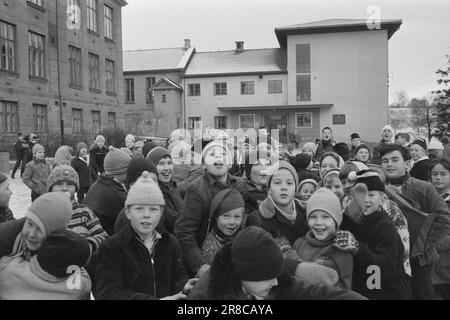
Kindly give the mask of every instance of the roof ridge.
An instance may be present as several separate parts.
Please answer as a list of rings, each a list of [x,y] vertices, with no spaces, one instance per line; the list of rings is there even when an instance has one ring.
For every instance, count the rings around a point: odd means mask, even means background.
[[[259,51],[266,50],[283,49],[278,47],[273,47],[271,48],[260,48],[244,49],[243,53],[244,52],[249,51]],[[206,51],[198,51],[195,53],[209,53],[226,52],[234,52],[237,50],[233,49],[229,49],[231,50],[224,50]]]
[[[169,48],[160,48],[148,49],[144,49],[128,50],[123,50],[123,52],[135,52],[148,51],[161,50],[178,49],[184,49],[184,47],[171,47]]]

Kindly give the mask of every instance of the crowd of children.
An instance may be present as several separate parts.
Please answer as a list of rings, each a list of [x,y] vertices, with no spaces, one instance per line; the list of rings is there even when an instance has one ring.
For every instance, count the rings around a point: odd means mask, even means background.
[[[32,203],[23,219],[16,220],[8,205],[12,195],[7,176],[0,174],[0,299],[224,299],[450,299],[450,163],[444,152],[448,147],[435,137],[429,142],[402,134],[395,135],[392,127],[386,126],[381,131],[381,141],[372,148],[356,133],[350,135],[350,145],[334,141],[331,127],[324,127],[320,141],[305,143],[298,154],[280,151],[277,143],[268,136],[260,137],[254,142],[248,137],[237,147],[232,146],[226,134],[210,140],[202,139],[191,144],[182,137],[170,139],[165,147],[152,142],[137,141],[133,135],[126,135],[123,148],[106,147],[105,137],[97,136],[92,146],[80,141],[75,147],[60,146],[53,159],[46,159],[46,150],[36,140],[31,147],[21,136],[15,151],[33,155],[23,167],[22,180],[31,191]],[[12,179],[21,163],[12,171]]]

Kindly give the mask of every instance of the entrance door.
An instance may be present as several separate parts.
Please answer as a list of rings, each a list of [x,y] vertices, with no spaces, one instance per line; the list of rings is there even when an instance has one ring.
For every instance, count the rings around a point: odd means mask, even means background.
[[[270,130],[274,129],[278,129],[279,131],[279,142],[285,144],[287,143],[287,115],[285,114],[266,114],[268,115],[264,115],[264,126],[266,126],[268,131],[271,132]]]

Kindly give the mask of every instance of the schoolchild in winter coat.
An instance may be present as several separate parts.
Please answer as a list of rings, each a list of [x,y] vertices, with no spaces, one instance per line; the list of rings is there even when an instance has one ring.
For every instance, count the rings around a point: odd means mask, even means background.
[[[410,168],[409,174],[410,176],[423,181],[430,181],[429,170],[430,165],[430,161],[427,155],[427,146],[425,141],[421,139],[418,139],[413,141],[410,147],[410,154],[412,161]]]
[[[333,139],[332,131],[330,127],[324,127],[322,130],[322,140],[318,143],[316,151],[316,159],[317,161],[321,159],[323,154],[327,152],[332,152],[334,151],[334,147],[336,143]]]
[[[131,157],[123,151],[114,148],[106,155],[104,163],[105,171],[90,188],[85,199],[85,203],[93,210],[100,220],[101,224],[106,232],[111,236],[114,232],[114,224],[119,213],[123,208],[127,193],[125,185],[127,168],[131,160]]]
[[[244,180],[238,177],[232,176],[227,172],[231,165],[231,156],[230,152],[225,144],[218,142],[212,142],[205,147],[203,154],[203,159],[206,169],[206,173],[191,183],[187,190],[184,202],[182,214],[175,224],[175,234],[179,240],[183,251],[184,257],[190,272],[194,274],[204,272],[205,269],[201,270],[201,247],[206,237],[208,224],[211,201],[219,191],[229,188],[236,188],[241,194],[247,204],[248,192]]]
[[[320,299],[327,300],[335,299],[340,300],[359,300],[365,298],[354,292],[322,285],[310,285],[299,279],[290,275],[291,273],[287,271],[290,267],[284,263],[281,250],[270,234],[258,227],[250,227],[239,232],[232,242],[225,245],[216,255],[210,270],[205,272],[191,291],[187,299],[194,300],[316,300]]]
[[[158,226],[161,217],[163,212],[164,200],[162,193],[159,189],[157,183],[153,181],[148,172],[144,172],[138,180],[130,189],[125,203],[126,213],[129,223],[118,233],[111,237],[102,244],[99,250],[96,267],[96,278],[94,295],[97,300],[135,300],[166,299],[177,300],[185,298],[191,289],[196,279],[189,280],[187,273],[183,264],[181,250],[177,239]]]
[[[351,139],[350,157],[352,159],[355,157],[356,153],[356,149],[362,142],[360,137],[358,133],[352,133],[350,137]]]
[[[48,192],[60,192],[67,196],[71,200],[73,213],[68,225],[68,229],[76,233],[85,238],[88,242],[92,253],[95,253],[98,249],[100,245],[108,236],[108,235],[102,226],[99,219],[91,209],[86,204],[78,203],[75,199],[75,193],[78,189],[79,183],[78,175],[72,167],[67,165],[59,165],[52,170],[48,179]]]
[[[301,153],[303,154],[307,154],[311,157],[312,161],[312,166],[310,170],[317,177],[319,177],[319,162],[317,159],[316,155],[317,145],[312,142],[307,142],[303,145]],[[320,182],[320,177],[319,180]]]
[[[367,164],[371,159],[370,147],[368,145],[364,144],[361,144],[354,148],[354,155],[353,160],[363,162],[361,163]]]
[[[354,256],[353,281],[353,289],[369,299],[384,299],[389,300],[408,299],[412,298],[409,282],[409,277],[404,273],[403,258],[404,247],[392,221],[382,207],[382,198],[385,188],[377,173],[369,170],[359,172],[355,188],[364,183],[367,190],[363,210],[358,216],[354,216],[350,219],[347,215],[342,227],[343,231],[338,232],[335,241],[335,247],[344,252],[351,252]],[[378,266],[380,280],[378,288],[371,288],[367,285],[369,276],[368,271],[370,266]]]
[[[79,188],[77,192],[77,200],[80,204],[83,201],[88,191],[92,181],[91,179],[91,175],[89,167],[89,156],[87,152],[87,145],[83,142],[79,142],[77,145],[75,155],[71,162],[71,166],[75,169],[79,177]]]
[[[20,173],[21,178],[25,168],[25,163],[23,163],[23,160],[26,150],[27,152],[28,146],[23,139],[23,137],[22,133],[18,133],[18,139],[16,143],[14,145],[14,149],[16,153],[16,163],[13,169],[11,176],[12,179],[15,179],[15,174],[19,167],[21,168]]]
[[[336,286],[346,289],[351,289],[353,265],[353,256],[349,253],[345,253],[338,250],[333,246],[337,232],[342,221],[342,212],[339,200],[332,192],[325,188],[321,188],[313,194],[307,202],[306,211],[308,225],[310,229],[305,236],[295,241],[293,248],[298,254],[303,261],[315,262],[322,260],[334,269],[335,269],[339,276],[339,280]]]
[[[174,168],[173,162],[170,154],[167,149],[161,147],[157,147],[148,152],[147,158],[156,166],[158,178],[158,184],[163,194],[165,202],[164,213],[165,228],[169,233],[173,234],[174,227],[176,220],[178,220],[183,208],[183,201],[177,189],[177,184],[173,181],[172,176]]]
[[[202,265],[211,265],[215,255],[225,243],[231,241],[241,228],[245,217],[245,204],[243,199],[239,192],[235,189],[226,189],[219,192],[214,198],[211,203],[210,210],[210,220],[208,228],[208,234],[202,246]]]
[[[33,160],[27,163],[22,179],[24,183],[27,187],[31,189],[31,197],[32,201],[33,201],[40,196],[46,192],[47,188],[46,184],[49,173],[50,175],[51,168],[49,164],[45,161],[45,148],[39,144],[35,144],[33,147]]]
[[[306,203],[317,189],[318,187],[318,183],[313,179],[306,179],[302,181],[300,181],[297,195],[296,196],[297,199],[300,200],[301,205],[304,210],[306,210]]]
[[[250,152],[246,160],[246,164],[244,166],[244,170],[246,179],[245,180],[250,199],[256,200],[254,204],[247,203],[248,207],[251,212],[257,209],[259,205],[267,196],[267,184],[270,168],[272,161],[267,153],[261,153],[257,150],[253,150],[255,151]]]
[[[334,193],[339,200],[342,206],[345,196],[344,186],[340,178],[340,170],[338,169],[331,169],[324,175],[323,180],[322,182],[324,187]]]
[[[90,253],[90,249],[87,241],[80,236],[73,232],[68,230],[59,230],[51,232],[43,242],[41,247],[36,255],[29,261],[20,256],[6,256],[0,259],[0,300],[89,300],[91,288],[91,281],[86,271],[83,267],[88,260]],[[73,277],[68,271],[75,267],[79,268],[73,270],[77,272]],[[67,286],[71,282],[74,286]]]
[[[9,207],[9,203],[12,193],[9,187],[9,183],[7,177],[1,173],[0,174],[0,223],[6,222],[14,219],[13,213]]]
[[[381,132],[381,136],[382,138],[379,144],[375,145],[373,149],[371,162],[375,163],[373,164],[381,165],[381,149],[385,146],[393,143],[394,132],[393,128],[389,125],[387,125],[382,128]]]
[[[332,169],[340,169],[344,165],[344,161],[343,160],[337,153],[333,152],[325,152],[320,159],[319,164],[319,169],[320,177],[323,183],[323,178],[326,173]]]
[[[444,239],[437,244],[437,249],[439,256],[439,261],[435,264],[433,272],[433,281],[435,290],[438,297],[446,300],[450,300],[450,235],[448,234]],[[444,200],[450,211],[450,163],[443,159],[432,163],[430,169],[431,182]]]
[[[98,135],[95,140],[91,147],[89,152],[91,175],[92,181],[96,181],[101,174],[105,172],[104,163],[105,158],[109,151],[109,150],[105,145],[105,139],[102,135]]]

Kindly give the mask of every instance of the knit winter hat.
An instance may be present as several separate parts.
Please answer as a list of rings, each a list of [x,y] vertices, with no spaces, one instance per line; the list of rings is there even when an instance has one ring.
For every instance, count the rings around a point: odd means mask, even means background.
[[[338,143],[334,146],[334,150],[344,161],[348,161],[350,157],[351,151],[347,144],[345,143]]]
[[[443,144],[439,141],[435,139],[431,139],[431,140],[428,145],[428,150],[444,150],[444,148]]]
[[[56,152],[54,157],[54,161],[55,165],[59,165],[63,164],[67,165],[71,165],[72,154],[71,156],[71,154],[73,150],[71,147],[65,145],[60,147],[59,147]]]
[[[221,215],[235,209],[241,208],[245,208],[245,203],[241,194],[237,190],[232,188],[222,190],[215,195],[211,203],[210,208],[210,218],[216,218]]]
[[[268,179],[268,185],[267,183],[268,188],[270,188],[271,182],[274,175],[278,172],[283,169],[287,170],[293,175],[295,183],[295,192],[297,192],[299,183],[299,180],[297,172],[293,166],[287,162],[285,161],[280,161],[277,163],[273,165],[274,170],[270,175]]]
[[[69,267],[74,266],[81,268],[86,264],[90,256],[90,247],[87,240],[73,231],[62,229],[51,232],[48,236],[47,236],[37,254],[37,259],[39,264],[43,270],[57,278],[65,278],[69,276]]]
[[[144,157],[146,157],[151,150],[156,147],[157,147],[157,144],[155,142],[151,141],[147,142],[146,142],[142,148],[142,152]]]
[[[162,147],[156,147],[150,151],[147,155],[146,158],[152,161],[155,165],[156,166],[161,159],[168,156],[169,157],[171,158],[171,155],[167,149]]]
[[[379,191],[383,192],[385,191],[385,187],[381,180],[379,175],[376,171],[372,170],[368,169],[370,170],[364,170],[359,172],[357,176],[356,183],[362,183],[366,185],[369,192],[370,191]]]
[[[427,145],[425,140],[421,139],[418,139],[414,140],[411,144],[411,146],[415,144],[415,145],[419,145],[421,147],[426,151],[427,149]]]
[[[1,173],[0,174],[0,184],[7,180],[7,176]]]
[[[293,161],[293,166],[294,166],[296,170],[305,170],[310,164],[312,160],[310,155],[305,153],[300,153],[296,155]]]
[[[364,149],[368,150],[369,154],[369,158],[370,158],[371,150],[370,152],[370,147],[367,145],[363,143],[361,144],[360,144],[356,147],[355,148],[355,155],[357,154],[359,150]]]
[[[393,135],[394,133],[394,132],[393,128],[389,125],[386,125],[381,129],[381,133],[384,133],[382,132],[386,130],[386,129],[391,131]]]
[[[33,221],[39,228],[45,236],[56,230],[66,229],[69,222],[72,216],[72,204],[69,198],[58,192],[52,192],[50,193],[45,193],[33,201],[26,214],[25,217]]]
[[[125,202],[125,208],[136,204],[143,205],[147,204],[150,205],[165,205],[164,197],[157,183],[150,177],[149,172],[144,171],[130,189],[128,193],[127,198]]]
[[[247,281],[263,281],[272,279],[280,276],[283,272],[283,258],[279,246],[268,232],[258,227],[252,226],[246,228],[238,233],[233,240],[231,248],[231,257],[233,266],[240,280]]]
[[[352,133],[350,137],[351,137],[351,140],[358,138],[360,138],[359,134],[357,133]]]
[[[326,181],[331,175],[335,175],[339,178],[337,179],[340,179],[340,169],[334,168],[335,169],[331,169],[327,171],[323,177],[322,181],[323,183],[324,185]]]
[[[306,142],[308,143],[305,143],[302,149],[302,153],[303,151],[303,149],[307,148],[313,151],[314,155],[316,153],[317,147],[315,143],[311,142]]]
[[[321,188],[314,193],[306,203],[306,214],[308,220],[311,213],[319,210],[324,211],[330,215],[334,220],[339,227],[342,222],[343,218],[341,210],[341,205],[339,200],[337,196],[331,191],[325,188]]]
[[[52,169],[49,176],[47,180],[47,191],[50,192],[53,186],[56,184],[64,181],[69,182],[75,185],[77,191],[79,188],[79,177],[77,172],[69,165],[68,165],[62,164],[64,165],[59,165]]]
[[[128,187],[132,184],[136,182],[139,177],[141,176],[144,171],[153,172],[156,176],[158,173],[156,167],[151,160],[144,158],[133,158],[130,162],[127,169],[127,173],[126,184]]]
[[[316,189],[318,186],[318,184],[316,180],[312,179],[305,179],[303,180],[299,183],[298,191],[299,190],[301,190],[302,186],[309,183],[310,184],[314,185]]]
[[[129,164],[132,158],[125,152],[121,150],[116,148],[112,148],[105,157],[104,161],[104,165],[105,173],[113,175],[117,175],[121,174],[126,173]]]
[[[33,155],[34,155],[41,150],[45,151],[45,148],[41,145],[37,143],[33,146],[32,151]]]

